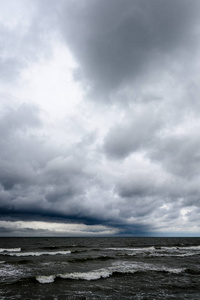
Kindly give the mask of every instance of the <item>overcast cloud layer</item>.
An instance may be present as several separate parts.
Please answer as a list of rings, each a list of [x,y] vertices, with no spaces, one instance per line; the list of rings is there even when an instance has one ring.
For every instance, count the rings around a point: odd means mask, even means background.
[[[200,118],[199,84],[200,78],[200,0],[92,0],[63,0],[59,1],[43,0],[0,0],[0,190],[0,236],[26,235],[62,235],[66,236],[89,235],[135,235],[139,236],[186,235],[198,236],[200,231]]]

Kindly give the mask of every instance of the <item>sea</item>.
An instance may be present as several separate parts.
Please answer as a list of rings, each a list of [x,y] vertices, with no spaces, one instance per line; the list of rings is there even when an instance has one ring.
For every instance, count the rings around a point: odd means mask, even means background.
[[[46,299],[50,300],[75,299],[135,299],[139,300],[168,299],[182,299],[200,300],[200,238],[166,238],[105,237],[92,237],[76,238],[66,237],[27,238],[0,238],[0,299]]]

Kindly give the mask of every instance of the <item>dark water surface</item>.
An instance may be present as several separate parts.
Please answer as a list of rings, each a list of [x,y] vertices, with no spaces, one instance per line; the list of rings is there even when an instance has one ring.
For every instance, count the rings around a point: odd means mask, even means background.
[[[139,300],[164,299],[185,299],[200,300],[200,238],[0,238],[0,299],[47,299],[51,300],[70,299],[135,299]]]

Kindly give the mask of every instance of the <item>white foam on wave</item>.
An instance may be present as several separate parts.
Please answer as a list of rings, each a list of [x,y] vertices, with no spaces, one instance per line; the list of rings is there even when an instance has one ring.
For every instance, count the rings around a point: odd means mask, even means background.
[[[20,252],[21,250],[21,248],[0,248],[0,253],[5,252]]]
[[[200,246],[180,246],[182,247],[176,246],[177,247],[173,246],[172,247],[166,246],[161,246],[163,247],[156,248],[156,251],[160,252],[158,251],[174,252],[185,251],[187,252],[189,250],[195,251],[199,251],[200,250]]]
[[[150,246],[152,247],[147,247],[129,248],[106,248],[107,250],[120,251],[170,251],[187,250],[200,250],[200,246],[180,246],[182,247],[176,246],[164,246],[158,247]]]
[[[178,249],[185,250],[198,250],[196,251],[200,250],[200,246],[184,246],[186,247],[182,246],[184,247],[178,247]]]
[[[108,269],[101,269],[92,271],[88,272],[84,272],[70,273],[60,274],[56,276],[65,279],[85,280],[91,281],[92,280],[97,280],[101,278],[106,278],[111,276],[112,274],[112,272]]]
[[[9,279],[7,278],[12,278],[19,277],[23,276],[23,270],[20,269],[15,266],[12,266],[8,264],[3,264],[1,267],[0,277],[2,277],[1,280],[4,280],[2,281]]]
[[[176,273],[180,273],[186,270],[183,268],[171,268],[164,266],[160,265],[156,265],[147,263],[136,262],[132,263],[126,262],[119,262],[121,261],[114,263],[114,272],[125,273],[134,273],[139,271],[141,272],[152,271],[163,272]]]
[[[149,254],[149,256],[154,257],[182,257],[193,256],[197,254],[193,252],[189,252],[191,253],[178,253],[180,254],[176,253],[166,253],[168,254],[164,253],[153,253]]]
[[[182,257],[191,256],[199,254],[200,246],[185,246],[181,247],[175,246],[167,246],[157,247],[151,246],[153,247],[133,248],[107,248],[107,250],[119,251],[119,255],[124,255],[125,252],[126,254],[127,255],[131,256],[142,255],[155,256],[159,256],[168,257],[166,256]]]
[[[51,275],[47,276],[37,276],[36,279],[39,283],[45,284],[46,283],[50,283],[54,282],[56,276],[54,275]]]
[[[67,273],[54,275],[44,276],[40,276],[36,277],[36,280],[40,283],[50,283],[54,282],[55,278],[69,279],[76,280],[86,280],[90,281],[93,280],[97,280],[101,278],[107,278],[111,276],[115,273],[120,273],[124,274],[127,273],[132,274],[138,272],[138,271],[143,272],[151,271],[162,272],[167,272],[177,274],[182,272],[186,270],[182,268],[171,268],[163,266],[156,265],[144,263],[139,263],[133,262],[135,263],[125,262],[119,261],[119,262],[112,264],[110,267],[106,268],[99,269],[86,272],[81,272]]]
[[[149,251],[147,252],[152,251],[156,250],[155,249],[155,247],[153,246],[149,247],[135,248],[106,248],[107,250],[122,251],[139,251],[137,252],[145,251]]]
[[[155,250],[161,250],[172,251],[180,249],[178,248],[180,247],[170,246],[172,247],[167,246],[163,246]]]
[[[50,255],[64,255],[69,254],[72,252],[68,250],[66,251],[52,251],[46,252],[48,251],[42,252],[28,252],[12,253],[7,253],[7,255],[12,256],[19,256],[17,257],[26,256],[35,256]]]
[[[189,246],[185,247],[187,246],[183,247],[161,247],[155,250],[155,252],[148,254],[151,256],[163,256],[168,257],[166,256],[177,257],[182,257],[193,256],[199,254],[200,246]]]

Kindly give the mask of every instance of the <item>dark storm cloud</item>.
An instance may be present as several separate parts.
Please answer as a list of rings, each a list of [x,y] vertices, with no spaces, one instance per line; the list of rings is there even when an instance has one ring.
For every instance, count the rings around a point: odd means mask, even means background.
[[[91,225],[95,225],[100,224],[117,228],[120,233],[137,232],[146,232],[148,226],[137,222],[129,225],[127,230],[122,228],[126,223],[126,217],[131,215],[125,209],[120,217],[118,203],[113,201],[111,193],[108,199],[110,191],[110,187],[107,176],[102,174],[101,170],[98,171],[98,166],[96,161],[90,158],[90,154],[87,147],[91,145],[91,139],[85,139],[80,143],[73,145],[73,156],[70,149],[62,150],[48,144],[48,140],[37,136],[37,130],[41,128],[43,124],[40,118],[40,111],[31,105],[23,105],[18,108],[5,110],[0,119],[1,142],[0,195],[0,199],[1,219],[13,221],[21,220],[26,221],[30,220],[75,223],[81,223]],[[31,234],[31,230],[27,230],[27,234]],[[75,148],[81,145],[81,149]],[[24,229],[20,233],[25,234]]]
[[[196,127],[197,132],[186,132],[179,134],[172,134],[169,136],[164,137],[157,141],[156,149],[152,150],[151,158],[158,161],[162,161],[163,166],[172,173],[182,177],[190,178],[190,180],[195,177],[199,175],[200,159],[200,136],[198,132],[198,127]]]
[[[21,219],[47,219],[50,217],[55,219],[64,218],[71,222],[78,219],[78,222],[88,219],[95,220],[93,216],[88,213],[88,205],[85,199],[85,195],[90,184],[93,179],[94,173],[89,170],[86,165],[87,157],[87,153],[73,145],[73,156],[70,150],[65,149],[61,150],[55,146],[49,144],[47,138],[37,136],[37,129],[41,130],[42,122],[39,115],[40,111],[33,106],[27,104],[15,109],[7,109],[0,115],[0,130],[1,134],[0,145],[1,149],[0,172],[0,200],[1,214],[5,216],[8,215]]]
[[[196,23],[198,21],[199,1],[173,0],[166,1],[154,0],[151,1],[147,0],[124,1],[114,0],[104,1],[63,1],[64,5],[60,14],[60,25],[67,42],[80,65],[79,77],[86,81],[97,92],[96,96],[106,94],[115,90],[124,85],[130,84],[133,80],[139,80],[145,75],[149,75],[160,68],[167,67],[171,60],[175,59],[177,64],[180,62],[181,56],[188,55],[195,43]]]

